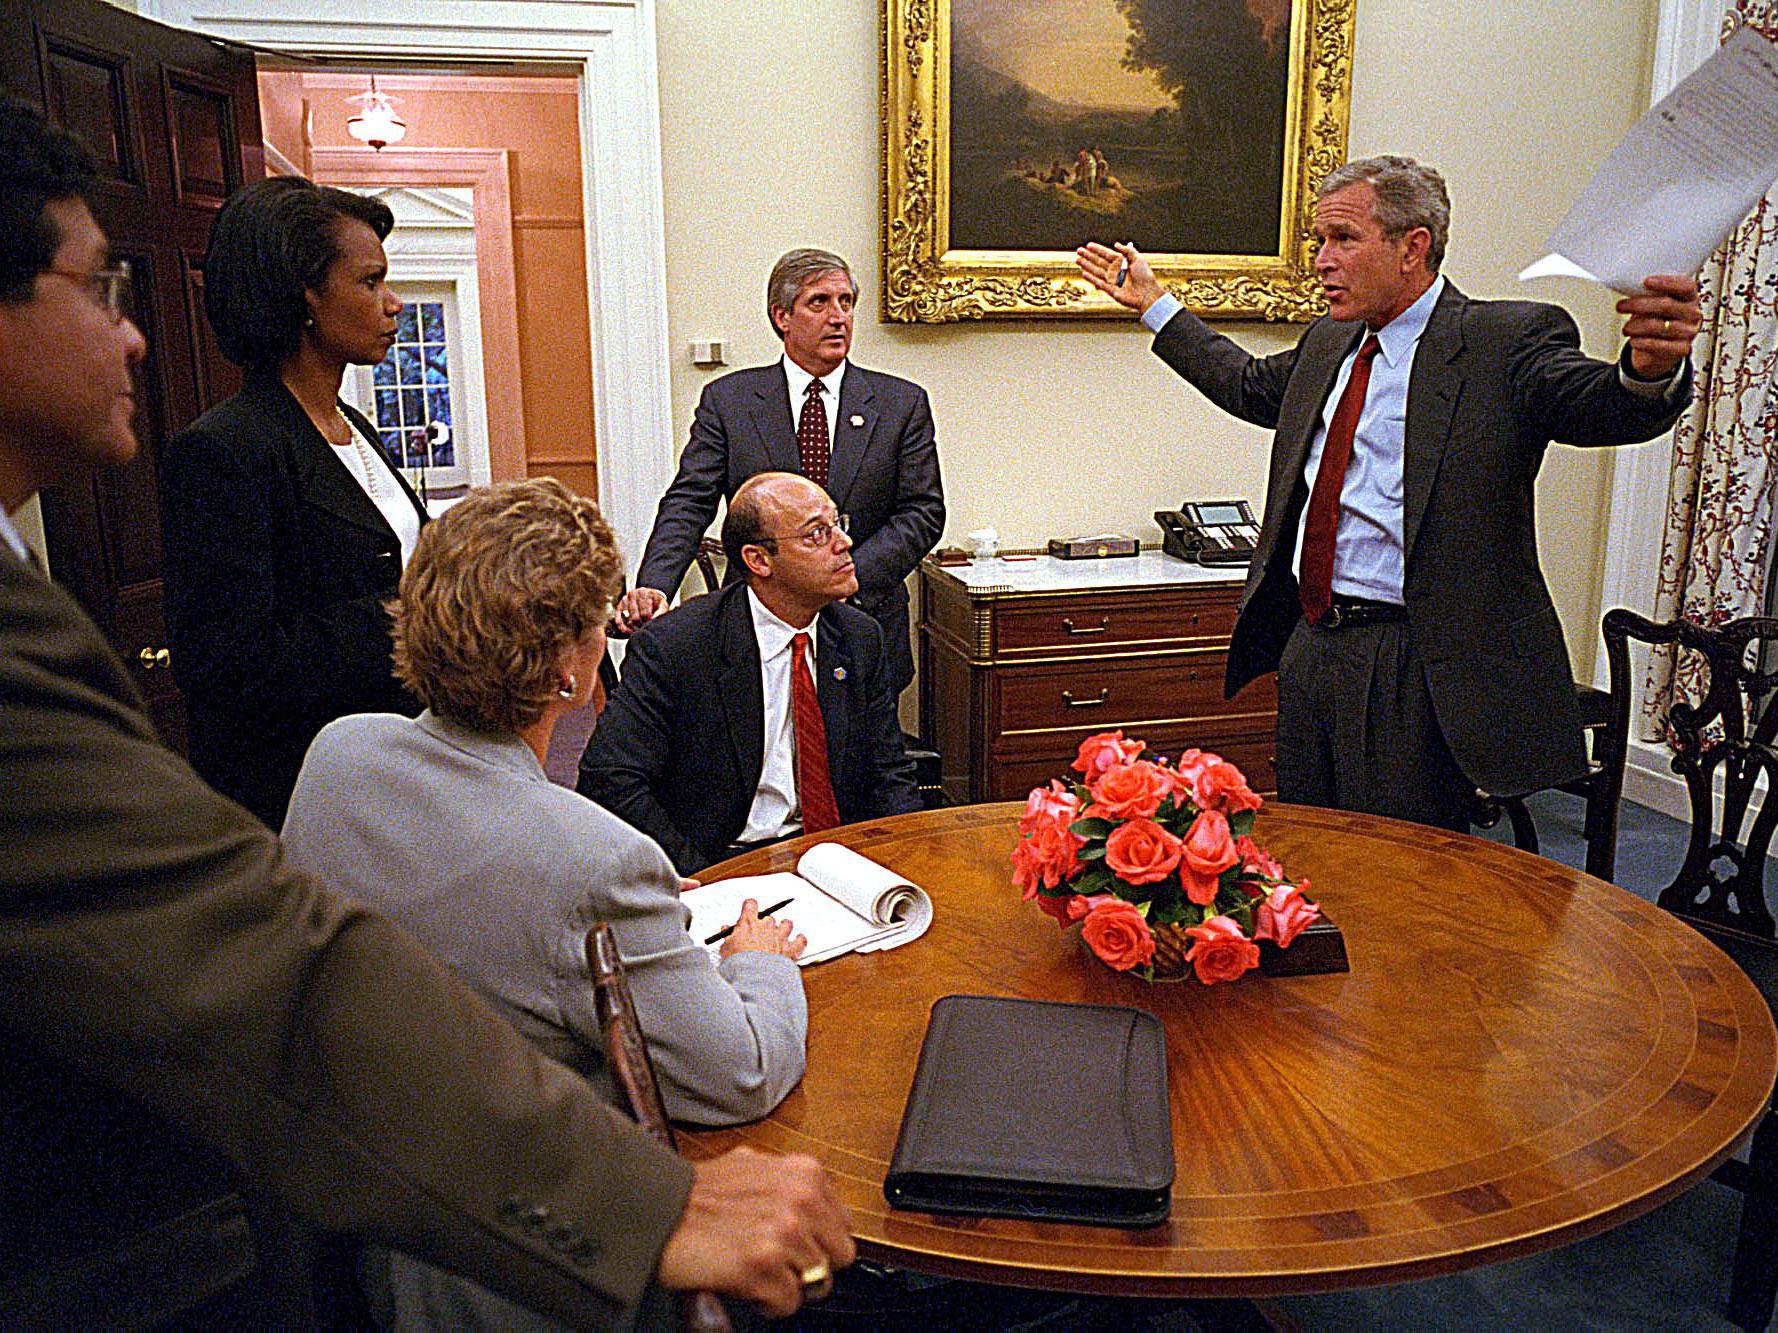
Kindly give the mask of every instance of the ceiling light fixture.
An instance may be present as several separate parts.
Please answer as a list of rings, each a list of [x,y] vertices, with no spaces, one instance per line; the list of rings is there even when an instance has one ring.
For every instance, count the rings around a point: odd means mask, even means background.
[[[396,114],[393,99],[379,92],[372,74],[370,91],[347,99],[349,103],[357,105],[360,109],[347,120],[347,130],[355,139],[368,143],[375,151],[403,139],[407,129],[406,123]]]

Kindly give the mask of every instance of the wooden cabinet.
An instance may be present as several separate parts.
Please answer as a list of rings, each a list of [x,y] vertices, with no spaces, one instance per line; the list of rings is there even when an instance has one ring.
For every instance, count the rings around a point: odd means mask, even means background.
[[[1018,798],[1049,778],[1063,774],[1085,736],[1117,727],[1170,755],[1192,746],[1216,752],[1242,767],[1255,789],[1269,795],[1275,786],[1273,755],[1276,702],[1273,676],[1250,683],[1233,701],[1222,698],[1226,656],[1241,587],[1228,571],[1211,571],[1150,551],[1132,559],[1061,562],[1042,555],[1031,562],[994,559],[946,569],[929,558],[921,565],[921,704],[927,743],[940,754],[944,793],[956,803]]]

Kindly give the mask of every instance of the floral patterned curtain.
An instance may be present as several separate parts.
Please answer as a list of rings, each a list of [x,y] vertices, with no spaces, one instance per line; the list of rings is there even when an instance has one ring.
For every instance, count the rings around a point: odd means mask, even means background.
[[[1699,276],[1705,324],[1694,346],[1695,397],[1673,433],[1673,457],[1653,616],[1658,622],[1682,617],[1710,627],[1740,616],[1761,614],[1771,556],[1774,503],[1778,498],[1778,276],[1778,189],[1776,185],[1713,255]],[[1643,739],[1662,740],[1665,719],[1673,702],[1701,700],[1700,665],[1668,647],[1652,651],[1640,708]],[[1744,24],[1778,42],[1778,0],[1730,0],[1723,24],[1724,38]]]

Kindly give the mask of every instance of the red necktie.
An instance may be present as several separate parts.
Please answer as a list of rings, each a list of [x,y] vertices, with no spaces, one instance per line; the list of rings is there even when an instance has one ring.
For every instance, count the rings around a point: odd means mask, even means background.
[[[796,633],[792,640],[792,698],[796,761],[796,777],[803,831],[808,834],[822,832],[840,825],[840,820],[829,774],[825,725],[810,668],[808,655],[809,637],[807,633]]]
[[[1309,503],[1300,564],[1299,598],[1305,617],[1312,625],[1320,622],[1330,606],[1336,532],[1339,518],[1341,493],[1352,452],[1356,427],[1363,408],[1373,359],[1381,347],[1374,333],[1361,346],[1326,435],[1323,451]]]
[[[829,474],[829,435],[827,415],[822,397],[824,386],[820,379],[812,379],[808,385],[797,428],[797,438],[801,469],[804,475],[818,486],[826,487]]]

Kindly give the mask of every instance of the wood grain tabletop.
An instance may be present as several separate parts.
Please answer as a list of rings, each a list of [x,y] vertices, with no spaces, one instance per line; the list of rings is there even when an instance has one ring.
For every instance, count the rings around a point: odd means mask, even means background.
[[[837,1180],[863,1255],[912,1269],[1026,1286],[1153,1295],[1260,1295],[1392,1282],[1458,1270],[1568,1243],[1627,1220],[1682,1191],[1734,1150],[1771,1097],[1778,1051],[1769,1007],[1738,967],[1710,943],[1651,904],[1572,869],[1498,844],[1388,819],[1268,804],[1254,832],[1343,929],[1352,966],[1348,975],[1152,985],[1110,971],[1018,894],[1008,875],[1020,803],[928,811],[829,832],[929,890],[937,916],[926,937],[893,952],[842,957],[804,970],[810,1013],[807,1076],[768,1119],[735,1129],[682,1135],[682,1149],[700,1159],[737,1145],[814,1154]],[[953,992],[1132,1005],[1154,1012],[1165,1024],[1177,1173],[1169,1222],[1142,1232],[892,1211],[881,1193],[932,1002]],[[790,868],[812,839],[800,839],[726,861],[703,878]]]

